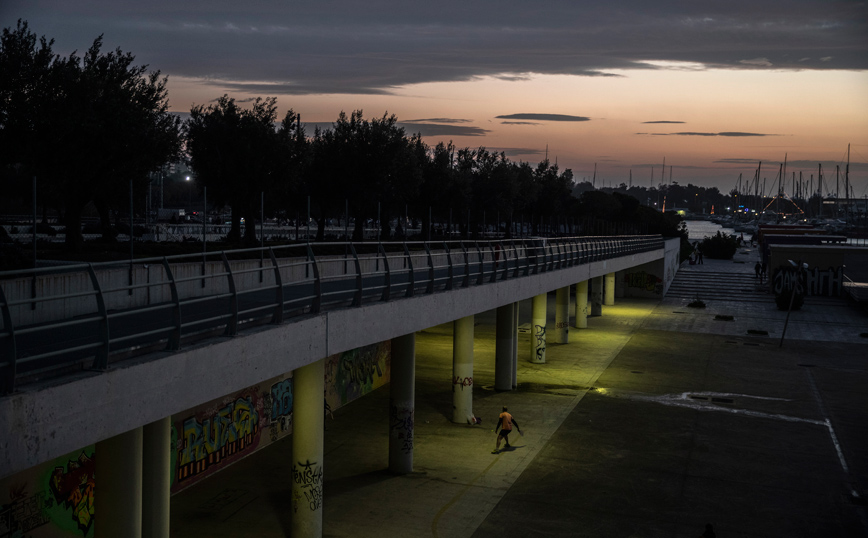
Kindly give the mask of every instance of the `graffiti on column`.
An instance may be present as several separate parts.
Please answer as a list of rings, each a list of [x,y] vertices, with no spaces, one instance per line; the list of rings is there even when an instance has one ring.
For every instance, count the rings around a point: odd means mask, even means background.
[[[414,408],[405,406],[398,406],[394,404],[390,406],[390,435],[395,438],[401,441],[401,451],[406,454],[412,452],[414,440]]]
[[[293,498],[293,511],[297,513],[299,506],[299,502],[303,501],[307,503],[309,510],[314,511],[320,508],[322,503],[322,483],[323,473],[322,466],[318,466],[316,462],[311,463],[308,459],[305,463],[299,461],[293,465],[292,473],[293,481],[298,487],[294,489]]]
[[[177,454],[176,481],[181,482],[215,470],[211,467],[219,465],[226,459],[237,459],[240,455],[248,453],[258,445],[259,436],[260,410],[255,404],[252,396],[240,397],[216,410],[187,418],[183,423]]]
[[[543,325],[535,325],[535,336],[537,340],[536,349],[536,356],[537,360],[541,362],[544,360],[546,347],[545,348],[546,340],[545,342],[546,327]]]
[[[466,387],[472,387],[473,383],[473,377],[459,377],[457,376],[453,378],[453,393],[456,386],[460,386],[462,391]]]

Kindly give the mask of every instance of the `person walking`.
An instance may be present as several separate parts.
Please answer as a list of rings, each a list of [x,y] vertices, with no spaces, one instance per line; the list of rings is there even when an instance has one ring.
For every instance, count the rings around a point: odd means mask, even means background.
[[[501,440],[505,440],[505,448],[509,448],[511,446],[509,443],[508,437],[514,426],[517,431],[522,435],[521,431],[517,422],[508,411],[506,406],[504,405],[502,413],[500,413],[497,424],[495,428],[495,434],[500,428],[500,432],[497,437],[495,450],[492,451],[492,454],[498,454],[500,450],[500,446]]]
[[[761,265],[759,261],[757,261],[755,265],[755,277],[756,279],[760,279],[761,275]]]

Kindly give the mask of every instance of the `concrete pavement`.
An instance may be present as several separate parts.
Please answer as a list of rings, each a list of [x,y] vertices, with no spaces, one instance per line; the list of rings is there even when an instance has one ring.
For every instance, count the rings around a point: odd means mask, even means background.
[[[415,473],[401,477],[388,472],[388,389],[381,389],[340,409],[325,431],[324,536],[634,536],[697,537],[710,521],[720,536],[868,536],[865,506],[868,436],[863,424],[868,423],[868,347],[868,317],[840,301],[811,302],[791,317],[783,347],[778,347],[785,315],[770,302],[739,302],[736,292],[729,301],[708,300],[705,310],[687,308],[685,299],[644,300],[622,299],[589,321],[588,329],[570,329],[570,344],[547,346],[545,365],[527,363],[529,336],[519,335],[518,390],[500,393],[494,391],[494,313],[476,317],[474,372],[474,413],[484,419],[482,425],[451,424],[452,324],[434,327],[417,334]],[[287,439],[255,454],[172,498],[172,536],[285,536],[289,535],[291,442]],[[512,436],[513,449],[492,456],[494,422],[502,405],[510,407],[526,436]],[[707,260],[703,266],[684,266],[681,271],[753,271],[753,264]],[[530,304],[522,304],[521,323],[530,319]],[[554,320],[554,295],[549,298],[549,321]],[[750,250],[735,259],[750,261]]]

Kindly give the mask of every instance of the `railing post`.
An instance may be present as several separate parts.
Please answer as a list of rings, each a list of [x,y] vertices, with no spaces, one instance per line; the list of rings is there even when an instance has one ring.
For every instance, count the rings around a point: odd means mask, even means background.
[[[443,247],[446,253],[447,261],[447,281],[445,286],[445,290],[449,290],[453,289],[454,271],[450,250],[446,241],[443,242]]]
[[[8,394],[14,391],[17,358],[16,339],[10,311],[2,286],[0,286],[0,301],[2,301],[2,316],[4,328],[8,331],[8,343],[4,346],[6,351],[4,354],[8,358],[8,362],[4,365],[0,365],[0,371],[6,370],[0,383],[0,391],[4,394]]]
[[[431,294],[434,290],[434,267],[433,260],[429,245],[426,241],[424,244],[427,255],[428,261],[428,270],[429,268],[428,282],[426,288],[426,294]]]
[[[225,251],[221,251],[221,256],[225,270],[227,274],[228,286],[231,294],[230,303],[230,312],[224,336],[234,336],[237,334],[238,314],[238,305],[237,292],[231,267],[226,256]]]
[[[172,320],[174,328],[167,342],[167,350],[175,351],[180,349],[181,331],[181,311],[180,300],[177,285],[170,266],[165,256],[163,258],[163,264],[164,270],[169,279],[170,290],[174,307],[172,310]]]
[[[282,323],[283,319],[284,290],[283,288],[279,265],[272,247],[268,248],[273,267],[276,287],[276,304],[271,323],[274,324],[278,324]]]
[[[385,284],[382,296],[380,301],[385,302],[389,300],[391,295],[391,276],[389,267],[388,260],[385,250],[382,245],[382,243],[379,243],[378,248],[383,257],[384,261],[385,279]]]
[[[470,269],[469,254],[467,248],[462,240],[459,244],[462,249],[464,260],[464,279],[463,277],[462,287],[469,287],[470,283]]]
[[[403,245],[406,258],[406,264],[409,269],[409,285],[405,296],[410,297],[414,296],[415,288],[415,273],[413,267],[412,258],[407,247],[406,243]]]
[[[98,330],[99,336],[102,341],[102,346],[97,353],[94,362],[93,368],[99,370],[106,370],[108,361],[110,338],[108,317],[104,299],[99,282],[93,269],[92,264],[88,263],[88,271],[93,287],[96,292],[95,298],[97,303],[98,310],[101,317]]]
[[[491,241],[489,241],[488,246],[492,256],[492,263],[493,267],[491,276],[488,282],[497,282],[498,262],[499,262],[497,252],[494,248]]]
[[[356,269],[356,290],[352,305],[353,306],[361,306],[362,302],[363,286],[362,272],[358,255],[353,243],[350,243],[351,252],[353,256]]]
[[[484,258],[481,250],[479,247],[478,242],[474,242],[477,253],[479,264],[479,273],[477,279],[477,285],[481,285],[484,281]]]
[[[321,308],[322,289],[321,288],[321,280],[317,263],[309,242],[307,245],[308,266],[312,267],[312,270],[314,278],[314,298],[311,304],[311,313],[319,313]],[[359,306],[361,303],[361,275],[359,278],[359,291],[358,295],[359,301]],[[360,275],[360,267],[357,256],[356,259],[356,265]],[[355,257],[355,251],[353,250],[354,255]]]

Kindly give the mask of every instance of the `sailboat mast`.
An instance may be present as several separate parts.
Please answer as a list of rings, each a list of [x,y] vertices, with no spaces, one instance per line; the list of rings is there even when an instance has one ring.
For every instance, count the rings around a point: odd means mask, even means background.
[[[845,170],[845,185],[847,201],[847,206],[848,214],[849,216],[851,206],[850,205],[850,192],[849,177],[850,155],[850,144],[848,144],[847,164]]]

